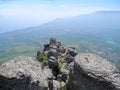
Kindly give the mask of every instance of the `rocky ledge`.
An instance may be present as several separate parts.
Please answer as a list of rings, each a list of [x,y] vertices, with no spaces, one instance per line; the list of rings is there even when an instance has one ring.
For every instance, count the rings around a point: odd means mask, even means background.
[[[46,67],[43,71],[41,68],[41,65],[39,61],[34,58],[30,57],[20,57],[22,56],[18,57],[5,63],[0,66],[0,90],[48,90],[48,78],[52,76],[51,70],[47,68]]]
[[[74,63],[71,64],[71,71],[69,81],[69,85],[68,83],[69,90],[120,90],[120,73],[118,69],[111,63],[95,54],[87,53],[84,53],[77,55],[75,59]]]
[[[37,56],[36,58],[30,57],[24,57],[20,56],[1,65],[0,68],[0,90],[120,90],[120,73],[118,69],[111,63],[95,54],[88,53],[84,53],[78,54],[75,48],[76,47],[70,46],[66,48],[58,41],[54,38],[50,38],[50,43],[46,44],[44,44],[44,49],[43,51],[39,51],[37,52]]]

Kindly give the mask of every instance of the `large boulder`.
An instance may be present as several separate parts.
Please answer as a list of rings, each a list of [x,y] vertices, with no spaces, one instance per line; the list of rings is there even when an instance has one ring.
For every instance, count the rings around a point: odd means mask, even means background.
[[[120,73],[119,71],[114,65],[100,57],[95,54],[83,53],[84,54],[80,54],[76,56],[74,64],[70,65],[71,72],[69,81],[68,86],[68,90],[120,90]]]
[[[44,68],[44,70],[41,69],[41,65],[39,61],[38,62],[35,58],[29,57],[20,57],[22,56],[18,57],[5,63],[0,66],[0,90],[49,90],[48,82],[48,78],[50,78],[54,75],[52,75],[52,71],[48,68]]]

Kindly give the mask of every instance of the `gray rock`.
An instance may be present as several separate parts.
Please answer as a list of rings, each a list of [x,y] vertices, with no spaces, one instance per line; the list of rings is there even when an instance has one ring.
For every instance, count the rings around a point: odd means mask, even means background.
[[[66,49],[62,46],[60,46],[58,50],[58,52],[63,53],[65,53]]]
[[[60,87],[60,82],[56,80],[53,80],[53,90],[60,90],[61,86]]]
[[[49,90],[53,90],[53,80],[48,80],[48,82]]]
[[[94,54],[84,53],[85,54],[80,54],[76,56],[75,61],[73,68],[74,70],[71,71],[75,71],[70,74],[70,77],[68,85],[69,89],[70,90],[120,90],[120,73],[116,67],[112,64],[106,60],[105,60],[102,58]]]
[[[69,54],[74,57],[78,54],[76,50],[72,48],[68,48],[67,54]]]
[[[41,62],[42,60],[42,54],[39,50],[37,53],[37,60]]]
[[[62,81],[67,82],[69,78],[68,79],[69,75],[68,73],[63,73],[61,79]]]
[[[69,54],[66,56],[66,60],[68,64],[74,61],[75,58],[71,55]]]
[[[61,73],[63,74],[59,74],[57,77],[57,80],[60,81],[62,81],[66,83],[68,80],[69,74],[65,73]]]
[[[47,78],[54,76],[52,75],[52,71],[48,68],[44,68],[44,70],[41,69],[41,65],[35,58],[29,57],[20,57],[22,56],[18,57],[5,63],[0,66],[0,90],[49,90],[48,82]]]
[[[45,56],[47,54],[48,56],[49,51],[47,50],[43,52]]]
[[[55,38],[50,38],[50,45],[55,44],[56,46],[56,42],[57,42]]]
[[[62,65],[60,69],[61,74],[62,73],[66,73],[69,74],[69,70],[66,63],[62,63]]]
[[[58,53],[56,49],[50,49],[48,53],[48,57],[51,57],[52,56],[56,58],[58,57]]]
[[[66,63],[63,63],[60,69],[61,76],[61,80],[65,82],[67,82],[69,78],[69,70]]]
[[[44,44],[44,51],[49,50],[49,44]]]
[[[66,83],[55,80],[53,80],[53,89],[51,90],[67,90],[62,88],[65,87],[66,87]]]
[[[50,49],[54,49],[57,50],[57,46],[52,44],[52,45],[49,46]]]
[[[58,48],[62,45],[61,42],[57,41],[56,45]]]
[[[57,61],[55,57],[52,56],[48,59],[50,60]]]
[[[59,74],[58,76],[57,74],[57,79],[58,81],[62,81],[62,77],[61,79],[62,75],[63,74]]]
[[[69,65],[69,70],[71,71],[69,71],[72,75],[74,72],[74,62],[71,62]]]
[[[51,56],[48,61],[48,66],[53,69],[54,65],[57,61],[55,57]]]

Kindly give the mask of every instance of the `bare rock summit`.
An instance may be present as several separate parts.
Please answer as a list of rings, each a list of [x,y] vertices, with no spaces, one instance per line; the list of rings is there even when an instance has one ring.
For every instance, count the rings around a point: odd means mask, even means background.
[[[37,58],[30,57],[20,56],[1,65],[0,66],[0,90],[120,90],[120,71],[111,63],[95,54],[89,53],[80,53],[78,54],[75,47],[72,46],[67,48],[63,46],[63,44],[55,39],[56,38],[51,38],[49,43],[45,44],[44,43],[44,47],[43,51],[38,51],[36,57]]]
[[[46,67],[43,71],[41,68],[41,65],[39,61],[32,57],[24,57],[20,56],[16,58],[5,63],[0,66],[0,90],[48,90],[49,86],[48,85],[48,78],[52,76],[51,70],[47,68]]]
[[[85,53],[81,53],[83,54],[78,54],[75,59],[74,65],[71,66],[71,72],[69,82],[69,86],[67,87],[70,87],[69,90],[73,90],[74,87],[74,90],[120,90],[120,73],[118,69],[111,63],[95,54]],[[75,87],[73,86],[74,84],[75,86]]]

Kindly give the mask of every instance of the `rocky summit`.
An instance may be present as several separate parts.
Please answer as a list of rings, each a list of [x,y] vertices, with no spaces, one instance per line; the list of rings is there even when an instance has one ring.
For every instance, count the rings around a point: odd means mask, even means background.
[[[1,65],[0,68],[0,90],[120,90],[120,73],[118,69],[111,63],[95,54],[87,53],[79,53],[79,55],[74,46],[64,47],[62,43],[58,41],[54,38],[50,38],[50,42],[45,44],[44,43],[44,47],[43,51],[38,51],[37,54],[36,58],[32,57],[26,57],[20,56]]]
[[[73,64],[71,64],[71,71],[69,81],[69,85],[68,83],[69,90],[120,90],[120,73],[118,69],[111,63],[95,54],[87,53],[83,53],[78,55],[77,55]]]
[[[46,68],[43,70],[41,69],[41,65],[39,61],[38,62],[35,58],[29,57],[20,57],[22,56],[18,57],[5,63],[0,66],[0,90],[48,90],[48,78],[52,76],[52,73],[50,69]]]

